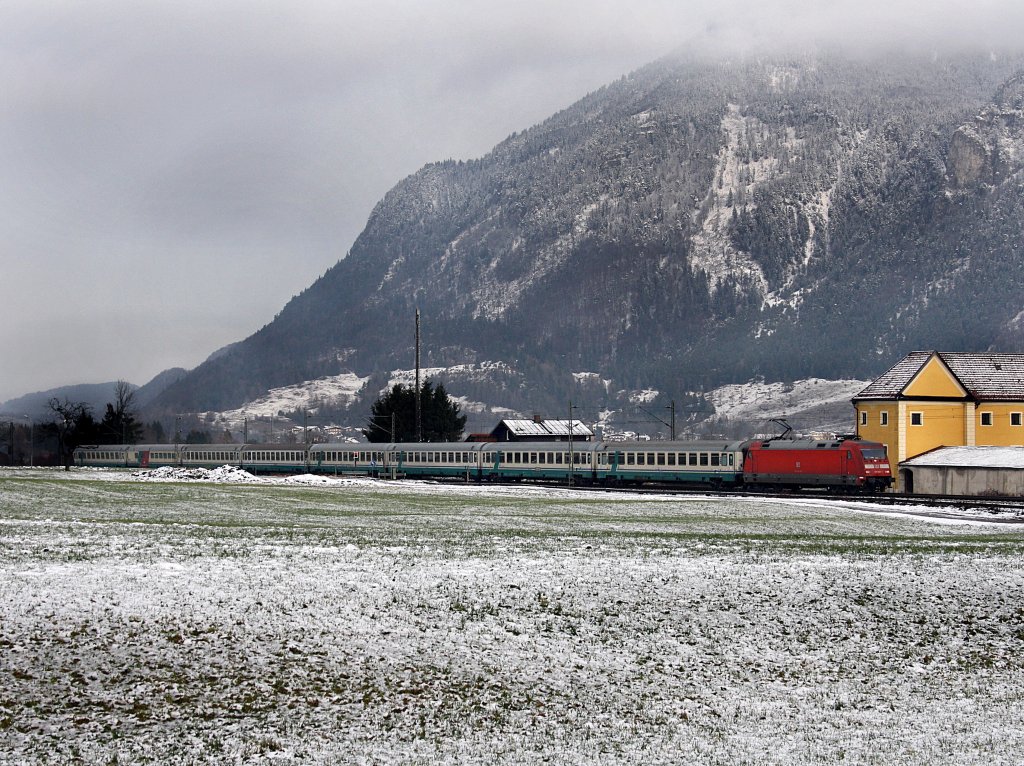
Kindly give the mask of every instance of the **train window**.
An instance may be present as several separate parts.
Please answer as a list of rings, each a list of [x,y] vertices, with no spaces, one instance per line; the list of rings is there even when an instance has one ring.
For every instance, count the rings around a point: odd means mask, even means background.
[[[638,453],[637,456],[637,465],[645,465],[645,457],[646,459],[645,453]]]
[[[657,463],[660,467],[666,465],[666,457],[665,453],[658,453],[657,458]]]
[[[532,453],[531,451],[530,456],[530,461],[528,461],[532,464],[536,464],[538,460],[538,458],[537,453]]]
[[[734,467],[735,463],[735,454],[733,453],[729,453],[729,465]]]
[[[656,462],[654,453],[647,453],[647,461],[648,465],[655,465]]]
[[[697,453],[688,453],[688,465],[693,466],[698,465],[698,458]]]
[[[708,453],[700,453],[700,466],[707,466],[709,463],[709,457]]]
[[[711,466],[715,466],[716,467],[720,465],[720,457],[719,453],[710,453],[710,462]]]
[[[667,464],[671,466],[676,466],[676,453],[668,453],[667,458]]]
[[[633,465],[635,462],[635,457],[634,453],[626,453],[626,465]]]

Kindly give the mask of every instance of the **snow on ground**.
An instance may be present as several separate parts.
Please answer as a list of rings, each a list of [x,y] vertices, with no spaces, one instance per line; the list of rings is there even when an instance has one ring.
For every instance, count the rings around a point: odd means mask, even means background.
[[[368,380],[353,373],[345,373],[337,375],[319,378],[294,385],[271,389],[263,396],[235,410],[226,411],[217,414],[236,430],[246,417],[271,417],[283,412],[294,412],[309,408],[315,407],[317,402],[329,402],[334,405],[348,406],[355,398]]]
[[[805,763],[1011,764],[1024,752],[1023,569],[1024,533],[1012,528],[879,516],[810,501],[649,497],[527,488],[480,488],[316,477],[235,482],[212,471],[206,481],[142,481],[125,472],[4,471],[0,480],[0,763],[343,763],[462,764]]]
[[[723,386],[707,394],[707,398],[715,407],[717,416],[734,420],[755,420],[785,417],[794,413],[841,401],[846,402],[869,385],[870,381],[850,380],[833,381],[816,378],[811,378],[790,384],[778,382],[771,383],[755,382]]]
[[[435,378],[441,375],[472,380],[486,380],[496,375],[511,375],[516,374],[512,368],[504,362],[487,361],[479,363],[457,365],[446,367],[428,367],[420,369],[421,381],[431,378]],[[415,385],[415,369],[396,369],[391,372],[386,389],[398,384],[409,387]]]

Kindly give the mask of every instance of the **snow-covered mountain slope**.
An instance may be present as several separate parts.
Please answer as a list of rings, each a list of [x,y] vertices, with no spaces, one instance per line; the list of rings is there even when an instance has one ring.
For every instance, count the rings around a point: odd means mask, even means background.
[[[516,371],[487,389],[473,379],[449,391],[469,402],[511,400],[510,408],[558,411],[587,384],[572,377],[575,371],[598,371],[620,391],[657,390],[670,399],[741,380],[868,379],[914,348],[1024,350],[1019,321],[1024,283],[1024,124],[1018,74],[1022,60],[999,56],[917,57],[891,53],[874,61],[830,55],[720,61],[673,58],[654,63],[584,98],[541,124],[511,136],[478,161],[433,163],[397,184],[376,207],[348,255],[253,336],[211,359],[165,393],[161,404],[176,411],[237,408],[268,390],[345,373],[383,385],[391,370],[412,366],[414,311],[423,314],[423,365],[436,368],[494,363]]]
[[[727,385],[677,403],[677,421],[679,438],[722,433],[744,436],[780,430],[771,420],[786,419],[798,430],[807,433],[848,433],[854,430],[851,398],[870,383],[865,380],[830,381],[814,378],[787,384],[758,381]],[[416,370],[392,370],[386,380],[375,384],[369,379],[349,375],[335,376],[276,389],[233,410],[200,413],[200,420],[217,433],[227,430],[240,439],[247,428],[251,441],[285,438],[288,432],[297,437],[306,426],[318,440],[358,438],[358,428],[352,427],[350,415],[367,410],[371,402],[393,384],[412,386]],[[591,372],[574,374],[584,384],[577,391],[573,414],[608,438],[645,437],[668,438],[670,397],[654,389],[636,390],[615,388],[614,382]],[[478,399],[458,394],[454,398],[469,418],[466,432],[489,432],[501,419],[540,416],[550,418],[566,417],[563,409],[543,410],[515,405],[515,397]],[[495,389],[500,379],[521,381],[521,377],[505,364],[485,363],[421,369],[421,378],[443,382],[446,387],[483,391]]]

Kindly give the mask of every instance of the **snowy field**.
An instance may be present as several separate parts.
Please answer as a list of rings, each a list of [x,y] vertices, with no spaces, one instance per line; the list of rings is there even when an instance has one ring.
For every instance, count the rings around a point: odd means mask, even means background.
[[[627,764],[1015,764],[1024,761],[1024,529],[971,521],[939,521],[862,512],[856,505],[666,497],[299,478],[289,481],[142,480],[122,472],[0,471],[0,763]]]

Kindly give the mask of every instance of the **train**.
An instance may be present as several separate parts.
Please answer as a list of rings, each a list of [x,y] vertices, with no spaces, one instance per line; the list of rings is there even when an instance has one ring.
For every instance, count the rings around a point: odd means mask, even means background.
[[[885,445],[853,438],[817,439],[776,438],[739,441],[711,440],[689,441],[497,442],[399,443],[384,444],[322,443],[307,445],[265,444],[220,445],[204,444],[98,445],[80,446],[74,450],[74,464],[83,467],[136,468],[214,468],[232,466],[257,474],[313,474],[388,478],[455,479],[480,482],[547,481],[589,486],[624,487],[651,484],[727,489],[772,490],[813,490],[844,493],[879,493],[891,487],[892,476]]]

